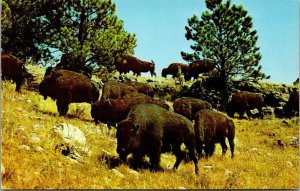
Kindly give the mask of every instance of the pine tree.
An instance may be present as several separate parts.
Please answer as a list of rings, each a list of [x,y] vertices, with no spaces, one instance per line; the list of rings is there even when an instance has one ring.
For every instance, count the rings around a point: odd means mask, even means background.
[[[213,73],[213,77],[220,77],[222,84],[222,105],[225,106],[228,100],[229,94],[232,84],[233,79],[241,81],[252,80],[261,80],[270,77],[261,72],[261,66],[259,63],[262,57],[256,43],[258,39],[257,31],[252,29],[253,25],[252,18],[244,8],[242,5],[231,5],[230,0],[228,0],[224,3],[220,0],[206,0],[206,5],[208,9],[201,15],[200,19],[195,15],[188,19],[188,26],[186,26],[186,36],[187,40],[191,40],[195,42],[190,48],[195,52],[191,53],[181,52],[183,59],[184,59],[190,62],[198,60],[205,60],[217,64]]]
[[[53,54],[58,55],[68,54],[74,56],[78,62],[74,62],[75,67],[89,67],[93,69],[106,69],[113,70],[114,59],[123,54],[133,54],[136,43],[135,35],[131,34],[124,30],[123,21],[119,20],[116,14],[116,5],[110,0],[38,0],[34,1],[28,0],[12,0],[8,3],[15,18],[13,21],[13,27],[8,31],[3,32],[9,38],[10,43],[3,44],[3,49],[13,53],[17,53],[21,56],[24,55],[32,55],[25,51],[30,48],[36,50],[36,54],[39,56],[37,60],[43,61],[49,64],[49,61],[56,61],[52,59]],[[21,17],[23,22],[18,21]],[[24,46],[17,46],[22,43]]]

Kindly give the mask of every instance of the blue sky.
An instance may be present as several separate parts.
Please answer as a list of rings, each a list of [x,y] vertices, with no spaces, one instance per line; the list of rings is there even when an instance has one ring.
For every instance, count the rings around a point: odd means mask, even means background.
[[[163,68],[174,62],[188,63],[181,58],[180,51],[193,52],[190,48],[192,41],[187,41],[185,37],[185,27],[187,24],[187,19],[196,14],[199,18],[206,9],[205,0],[112,0],[116,3],[118,18],[124,21],[125,30],[131,33],[135,33],[137,38],[137,45],[134,56],[147,61],[153,60],[156,65],[156,73],[160,76]],[[292,84],[292,82],[296,80],[299,75],[299,11],[298,0],[232,0],[232,4],[242,4],[243,6],[253,18],[253,29],[258,30],[258,45],[262,54],[262,58],[261,63],[263,72],[271,76],[270,81],[280,83]],[[141,75],[150,75],[144,73]]]

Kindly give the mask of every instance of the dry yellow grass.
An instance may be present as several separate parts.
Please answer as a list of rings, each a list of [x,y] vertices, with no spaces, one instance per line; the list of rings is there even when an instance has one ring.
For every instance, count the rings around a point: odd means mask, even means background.
[[[165,172],[154,173],[144,169],[137,174],[125,165],[117,166],[116,170],[125,176],[120,175],[110,168],[101,157],[103,149],[117,156],[116,147],[115,128],[108,136],[106,125],[100,125],[96,126],[92,121],[89,104],[72,104],[67,117],[60,117],[57,113],[55,102],[50,99],[45,100],[37,93],[24,90],[22,94],[16,93],[14,89],[15,85],[8,82],[2,82],[2,134],[2,162],[6,171],[2,179],[2,188],[25,189],[44,189],[48,188],[73,189],[159,189],[176,189],[180,188],[195,189],[286,189],[299,188],[299,146],[294,147],[289,144],[290,137],[299,137],[299,118],[288,119],[254,120],[249,121],[234,119],[236,127],[236,156],[232,160],[228,151],[226,156],[222,157],[220,145],[216,145],[216,153],[210,159],[200,159],[199,164],[200,173],[197,177],[194,173],[193,163],[181,163],[178,170],[174,172],[168,168],[174,164],[175,158],[172,154],[163,154],[161,158]],[[53,135],[52,127],[57,124],[63,122],[77,126],[84,132],[87,140],[87,146],[91,151],[91,155],[82,155],[84,159],[83,163],[74,162],[55,150],[55,146],[59,143],[59,139]],[[281,140],[285,143],[285,147],[278,146],[277,140]],[[41,139],[37,141],[31,137],[37,136]],[[40,128],[34,128],[37,123]]]

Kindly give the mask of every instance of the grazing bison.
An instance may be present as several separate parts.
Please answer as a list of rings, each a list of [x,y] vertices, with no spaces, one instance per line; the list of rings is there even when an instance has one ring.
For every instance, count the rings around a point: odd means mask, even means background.
[[[141,74],[141,72],[146,72],[150,71],[151,75],[152,76],[156,76],[156,73],[154,72],[155,68],[155,65],[153,61],[149,62],[145,61],[143,61],[135,57],[127,55],[124,55],[117,59],[116,63],[115,64],[117,70],[121,73],[127,73],[130,71],[131,71],[138,76],[142,75]]]
[[[81,73],[85,75],[90,78],[92,77],[92,71],[93,71],[91,67],[86,66],[85,63],[84,58],[80,56],[76,56],[72,53],[67,53],[62,55],[60,63],[55,67],[57,68],[74,71],[75,72]]]
[[[125,82],[125,84],[134,88],[140,93],[142,93],[150,96],[151,97],[155,96],[154,95],[154,91],[152,86],[151,86],[146,83],[139,82],[135,82],[131,81],[132,82]]]
[[[152,103],[162,107],[168,110],[169,106],[162,100],[158,99],[154,99],[151,97],[147,95],[139,93],[130,93],[132,94],[127,94],[122,97],[123,98],[115,99],[110,99],[106,101],[104,101],[101,97],[100,101],[95,102],[92,106],[91,113],[91,115],[97,125],[99,121],[106,124],[110,127],[112,125],[116,126],[116,123],[120,122],[120,121],[125,119],[131,108],[135,105],[143,103]]]
[[[185,74],[185,80],[190,80],[193,76],[195,80],[196,79],[198,78],[199,74],[204,73],[206,73],[214,69],[216,65],[210,62],[200,61],[196,61],[189,64],[187,70]]]
[[[102,94],[101,101],[106,101],[110,99],[118,99],[122,98],[127,94],[138,93],[138,91],[134,88],[123,83],[113,81],[109,81],[104,84]]]
[[[231,101],[227,104],[226,111],[229,117],[234,117],[235,112],[238,112],[240,117],[242,117],[245,112],[246,111],[248,118],[252,117],[253,115],[251,111],[252,110],[257,109],[259,113],[258,116],[262,119],[263,119],[263,115],[262,108],[265,104],[264,103],[264,99],[262,95],[258,93],[249,92],[245,91],[239,91],[241,92],[234,93],[232,96]]]
[[[34,77],[32,74],[28,73],[25,67],[23,62],[14,56],[5,53],[1,53],[1,65],[2,79],[7,80],[11,80],[16,83],[16,91],[19,92],[21,91],[21,87],[23,83],[24,83],[26,79],[30,81],[32,81]]]
[[[289,99],[287,103],[286,104],[285,106],[284,104],[283,110],[285,117],[289,117],[288,118],[295,116],[298,116],[299,114],[299,92],[298,88],[293,88],[292,94],[291,92],[289,98]]]
[[[196,143],[196,147],[198,155],[202,156],[202,150],[204,150],[207,157],[212,155],[215,149],[215,143],[220,143],[222,148],[222,153],[223,155],[227,152],[226,137],[227,137],[230,146],[231,152],[231,157],[234,158],[234,144],[235,130],[235,126],[232,120],[225,115],[217,111],[209,109],[204,109],[196,113],[194,126]]]
[[[51,68],[49,67],[46,71],[43,81],[39,85],[39,90],[41,95],[45,97],[43,98],[47,100],[47,96],[51,97],[54,100],[56,100],[56,104],[60,115],[66,115],[68,111],[68,107],[70,103],[79,103],[83,102],[90,103],[97,101],[99,97],[99,90],[95,85],[89,78],[82,74],[67,70]]]
[[[140,104],[133,107],[130,111],[127,118],[118,124],[117,133],[117,151],[121,159],[124,161],[131,152],[133,155],[133,167],[136,168],[140,167],[142,159],[146,155],[150,158],[151,168],[153,170],[160,170],[160,154],[166,152],[172,151],[176,155],[176,160],[173,169],[177,169],[184,156],[184,154],[180,147],[183,142],[188,149],[190,157],[194,161],[196,175],[198,173],[197,158],[195,148],[195,137],[192,123],[185,117],[152,104]]]
[[[193,120],[195,116],[196,113],[202,109],[212,109],[212,108],[211,104],[205,101],[203,101],[199,99],[188,97],[186,97],[176,98],[173,104],[174,112],[175,112],[184,116],[191,120]]]
[[[181,70],[182,74],[185,74],[187,70],[188,66],[187,64],[177,63],[174,63],[170,64],[167,68],[163,68],[161,76],[166,78],[168,74],[169,75],[173,75],[172,76],[174,79],[178,74],[179,70]]]

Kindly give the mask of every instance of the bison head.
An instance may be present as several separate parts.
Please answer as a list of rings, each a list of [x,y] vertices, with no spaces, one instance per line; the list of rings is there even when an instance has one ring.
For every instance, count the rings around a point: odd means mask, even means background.
[[[167,74],[167,68],[164,68],[162,71],[161,75],[163,75],[161,76],[166,78]]]
[[[138,148],[139,144],[139,137],[138,133],[139,125],[134,124],[132,121],[128,120],[124,120],[117,124],[117,131],[116,135],[117,139],[117,152],[122,160],[125,161],[127,156]]]

